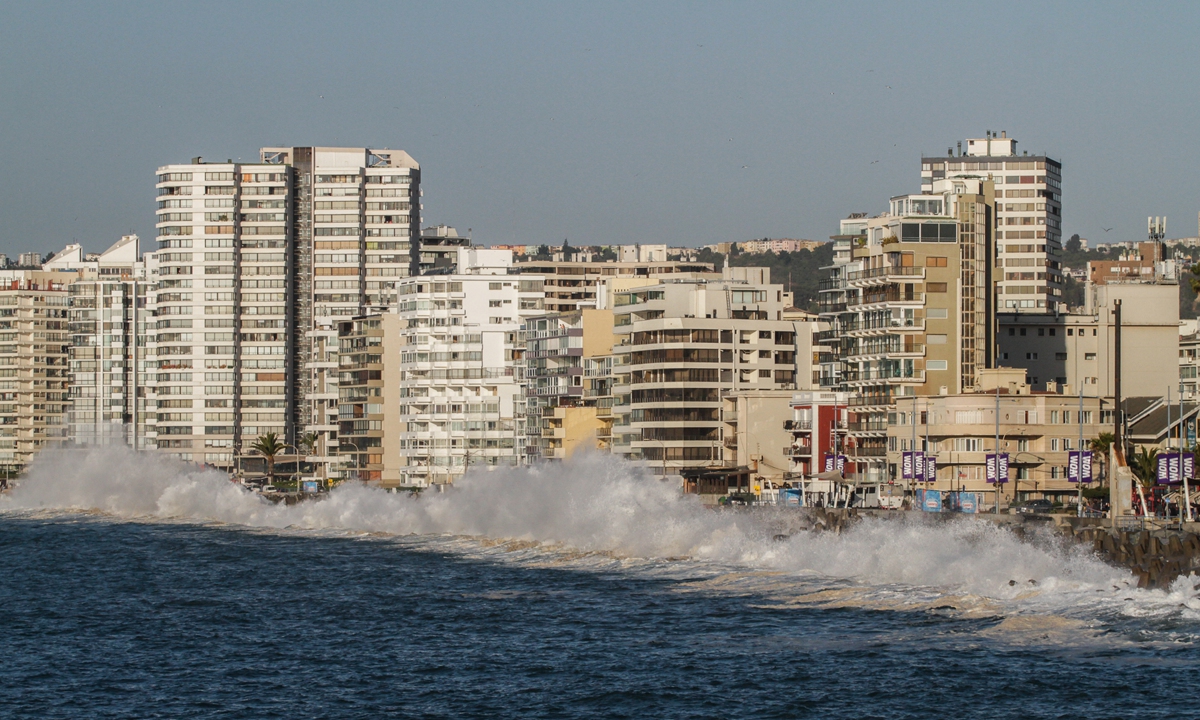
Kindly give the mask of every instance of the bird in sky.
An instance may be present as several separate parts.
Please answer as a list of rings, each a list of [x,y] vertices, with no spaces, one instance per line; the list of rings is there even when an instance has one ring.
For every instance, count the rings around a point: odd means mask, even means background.
[[[1109,227],[1111,228],[1103,228],[1101,229],[1105,232],[1108,232],[1114,228]]]
[[[874,160],[876,161],[873,161],[869,164],[875,164],[879,162],[879,160]]]
[[[743,164],[742,169],[748,169],[748,166]]]

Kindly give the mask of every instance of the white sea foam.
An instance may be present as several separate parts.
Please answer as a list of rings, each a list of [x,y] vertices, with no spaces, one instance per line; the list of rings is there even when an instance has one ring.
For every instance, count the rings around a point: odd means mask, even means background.
[[[0,510],[96,510],[115,517],[211,521],[271,529],[294,528],[413,535],[449,535],[502,540],[630,558],[689,558],[715,567],[777,573],[793,578],[840,578],[881,591],[872,595],[873,602],[885,602],[890,588],[930,588],[932,601],[952,593],[958,605],[988,608],[993,603],[1054,611],[1069,607],[1151,615],[1162,613],[1200,622],[1200,600],[1191,581],[1182,578],[1167,592],[1136,591],[1129,573],[1101,562],[1083,549],[1025,542],[989,522],[863,521],[842,534],[798,533],[782,541],[772,540],[773,527],[758,513],[714,512],[670,486],[643,475],[636,467],[609,456],[586,455],[566,464],[473,473],[447,493],[427,493],[417,498],[347,483],[324,500],[293,505],[273,504],[231,483],[226,475],[152,454],[138,454],[120,446],[93,450],[43,453],[17,489],[0,499]],[[910,602],[924,594],[905,591],[896,602]]]

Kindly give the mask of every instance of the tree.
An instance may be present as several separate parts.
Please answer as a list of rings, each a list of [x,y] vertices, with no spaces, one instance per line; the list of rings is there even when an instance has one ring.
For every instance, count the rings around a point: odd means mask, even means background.
[[[315,455],[320,439],[320,434],[311,431],[301,436],[298,441],[298,444],[307,451],[306,455]]]
[[[1080,235],[1076,233],[1071,236],[1066,243],[1065,247],[1068,252],[1079,252],[1082,246]]]
[[[1130,467],[1139,481],[1136,487],[1142,506],[1144,516],[1149,516],[1149,509],[1145,498],[1144,487],[1151,487],[1155,484],[1158,449],[1143,448],[1134,454]]]
[[[1089,448],[1099,460],[1101,467],[1107,470],[1108,457],[1115,438],[1112,432],[1105,432],[1090,441]],[[1103,472],[1102,477],[1107,479],[1107,472]]]
[[[267,461],[268,482],[274,486],[275,474],[275,457],[283,452],[287,446],[280,441],[274,432],[268,432],[257,439],[250,448],[265,457]]]

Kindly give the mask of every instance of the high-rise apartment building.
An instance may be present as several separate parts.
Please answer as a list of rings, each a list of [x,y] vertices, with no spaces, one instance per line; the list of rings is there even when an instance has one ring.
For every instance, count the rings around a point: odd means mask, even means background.
[[[341,322],[338,453],[347,456],[350,476],[388,487],[422,487],[452,483],[472,467],[488,468],[518,464],[523,457],[526,396],[520,372],[520,330],[526,316],[544,313],[542,277],[510,274],[512,256],[510,252],[460,247],[457,273],[403,279],[397,285],[399,300],[394,315],[369,316]]]
[[[69,287],[78,277],[77,272],[48,272],[37,270],[0,270],[0,468],[15,470],[27,465],[42,448],[61,443],[67,439],[68,385],[68,352],[71,345],[68,319]]]
[[[842,222],[842,232],[835,241],[848,244],[849,260],[830,267],[830,278],[821,284],[821,312],[831,328],[822,335],[832,351],[822,356],[821,386],[851,391],[847,446],[853,471],[876,483],[886,476],[886,436],[889,417],[901,397],[968,392],[976,385],[979,371],[988,366],[993,342],[990,264],[994,205],[991,181],[968,178],[936,181],[930,193],[892,197],[888,214]],[[861,233],[847,236],[847,224]]]
[[[159,445],[190,459],[228,467],[260,435],[272,431],[294,444],[294,428],[306,429],[329,404],[319,398],[320,408],[309,407],[307,393],[326,380],[316,356],[328,338],[313,331],[331,328],[334,321],[394,302],[394,284],[418,264],[416,229],[419,225],[419,165],[404,151],[361,148],[284,147],[262,149],[260,163],[206,162],[163,166],[157,174],[160,281],[153,300],[158,314],[155,343],[158,370],[155,391],[160,412]]]
[[[1016,139],[989,131],[984,139],[967,139],[965,153],[960,142],[957,154],[951,147],[945,157],[923,157],[921,161],[922,192],[933,192],[936,181],[955,178],[973,178],[992,181],[995,191],[995,257],[998,312],[1051,313],[1063,302],[1061,223],[1062,168],[1060,162],[1043,155],[1017,155]]]
[[[738,391],[793,389],[811,382],[810,347],[799,357],[797,336],[812,337],[808,323],[783,320],[783,286],[770,283],[768,268],[726,268],[722,279],[662,279],[658,282],[617,291],[613,293],[614,332],[618,337],[613,352],[614,395],[612,439],[612,452],[644,462],[656,474],[669,475],[722,462],[722,407],[725,396]]]
[[[139,255],[137,235],[124,237],[92,261],[69,260],[78,267],[81,277],[70,285],[68,314],[71,342],[69,353],[70,389],[69,438],[77,444],[105,444],[118,441],[140,449],[155,448],[156,409],[148,405],[148,385],[157,378],[157,363],[148,356],[148,338],[156,326],[148,299],[154,283],[155,258],[151,253],[144,262]],[[68,262],[66,255],[60,252],[46,266]]]

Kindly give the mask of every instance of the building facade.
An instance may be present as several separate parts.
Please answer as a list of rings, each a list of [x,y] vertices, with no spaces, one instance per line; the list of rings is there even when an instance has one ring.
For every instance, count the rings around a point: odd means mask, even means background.
[[[618,337],[614,352],[613,452],[643,462],[658,475],[677,475],[684,470],[723,462],[721,414],[724,396],[741,391],[797,389],[797,381],[806,386],[812,377],[808,357],[797,358],[797,334],[811,334],[809,324],[783,320],[782,286],[771,284],[766,268],[726,268],[722,280],[670,280],[613,293],[614,331]]]
[[[1016,139],[988,131],[986,138],[967,139],[965,153],[960,142],[957,155],[951,148],[944,157],[922,157],[921,162],[922,192],[933,192],[936,181],[955,178],[973,178],[993,181],[995,197],[995,245],[997,300],[1000,311],[1016,313],[1053,313],[1063,301],[1061,222],[1062,167],[1060,162],[1043,155],[1017,155]]]
[[[71,338],[68,311],[70,286],[79,276],[74,272],[46,272],[38,270],[2,270],[0,274],[0,467],[10,471],[24,467],[44,448],[61,444],[68,439],[68,413],[70,406],[68,383]]]
[[[158,173],[158,236],[160,271],[158,288],[152,299],[158,319],[154,347],[159,369],[155,392],[167,418],[158,424],[159,445],[187,459],[230,467],[257,437],[272,431],[291,443],[329,408],[327,399],[314,399],[318,407],[308,406],[307,390],[327,383],[314,359],[329,338],[311,333],[390,302],[393,285],[419,265],[416,229],[419,225],[420,167],[403,151],[360,148],[263,148],[259,163],[209,163],[197,158],[190,164],[162,166]],[[328,428],[328,422],[315,422],[314,428]]]

